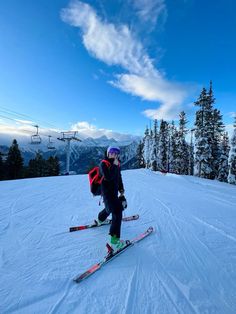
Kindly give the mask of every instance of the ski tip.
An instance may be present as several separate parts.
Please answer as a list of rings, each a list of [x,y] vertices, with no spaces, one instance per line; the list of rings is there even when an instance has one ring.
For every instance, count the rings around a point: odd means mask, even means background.
[[[74,278],[73,281],[73,282],[78,283],[79,283],[78,279]]]
[[[154,230],[154,229],[151,225],[147,230],[147,232],[153,232]]]

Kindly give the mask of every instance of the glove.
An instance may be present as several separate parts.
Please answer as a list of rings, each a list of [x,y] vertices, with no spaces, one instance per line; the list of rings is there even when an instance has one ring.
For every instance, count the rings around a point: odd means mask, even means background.
[[[119,198],[120,201],[123,207],[123,209],[126,209],[127,207],[127,203],[126,199],[124,195],[120,195]]]

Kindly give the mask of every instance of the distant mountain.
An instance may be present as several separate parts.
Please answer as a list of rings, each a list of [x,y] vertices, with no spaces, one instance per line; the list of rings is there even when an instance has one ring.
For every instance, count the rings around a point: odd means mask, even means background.
[[[71,149],[70,164],[70,170],[75,172],[79,174],[86,173],[93,167],[98,164],[105,154],[107,146],[111,145],[111,141],[105,145],[101,145],[100,141],[100,146],[96,145],[98,143],[94,143],[94,145],[82,145],[76,144],[72,145]],[[137,142],[133,142],[129,144],[124,146],[119,145],[121,149],[120,157],[121,161],[122,169],[130,169],[137,168],[137,158],[136,156],[138,144]],[[66,157],[66,153],[65,148],[60,150],[55,153],[59,158],[61,165],[62,169],[65,169]],[[112,142],[117,145],[118,143]]]
[[[86,173],[93,167],[98,164],[101,159],[103,158],[105,153],[108,146],[113,145],[119,146],[121,148],[121,152],[120,157],[121,161],[122,169],[132,169],[137,168],[137,158],[136,156],[139,138],[135,136],[133,141],[127,139],[127,140],[118,141],[113,138],[109,139],[105,136],[103,136],[95,139],[93,138],[87,138],[80,142],[71,142],[70,169],[70,171],[74,171],[78,174]],[[63,145],[61,141],[59,146],[58,144],[55,149],[49,150],[45,144],[35,145],[27,144],[23,145],[19,145],[22,155],[24,159],[24,164],[28,165],[30,159],[34,159],[36,152],[40,151],[44,159],[48,159],[51,156],[56,156],[59,158],[61,166],[61,172],[65,172],[66,158],[66,143]],[[0,152],[7,154],[8,147],[4,145],[5,146],[0,146]]]

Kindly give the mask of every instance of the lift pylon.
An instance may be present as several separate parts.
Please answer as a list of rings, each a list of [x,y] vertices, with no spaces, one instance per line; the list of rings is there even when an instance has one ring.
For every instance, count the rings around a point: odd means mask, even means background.
[[[71,150],[70,148],[70,144],[72,140],[77,141],[82,141],[78,138],[77,137],[77,131],[67,131],[65,132],[61,132],[62,136],[63,137],[57,139],[66,142],[66,174],[70,175],[69,174],[70,162],[70,154]]]

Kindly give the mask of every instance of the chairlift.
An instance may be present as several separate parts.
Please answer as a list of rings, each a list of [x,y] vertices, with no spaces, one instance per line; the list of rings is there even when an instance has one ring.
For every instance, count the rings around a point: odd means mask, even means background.
[[[36,134],[32,135],[31,138],[31,144],[41,144],[41,138],[38,133],[38,125],[35,125],[35,126],[37,130]]]
[[[48,136],[49,139],[47,147],[49,149],[55,149],[55,148],[52,141],[51,140],[51,135]]]

